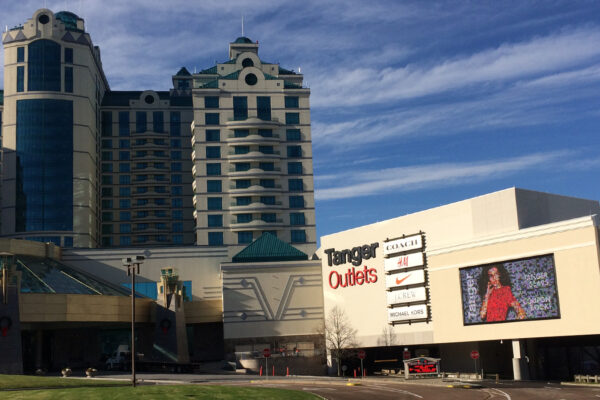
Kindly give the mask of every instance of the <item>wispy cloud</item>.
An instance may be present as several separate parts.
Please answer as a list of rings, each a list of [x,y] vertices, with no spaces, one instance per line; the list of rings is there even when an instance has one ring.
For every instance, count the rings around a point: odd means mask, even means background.
[[[315,199],[320,200],[332,200],[368,196],[392,192],[407,191],[434,187],[470,184],[486,179],[498,178],[530,169],[547,167],[569,156],[572,152],[555,152],[539,153],[502,160],[492,160],[464,163],[444,163],[419,166],[413,166],[354,172],[343,172],[334,176],[317,177],[316,182]],[[325,188],[318,188],[330,181],[348,183],[329,185]]]
[[[581,29],[566,31],[517,43],[507,43],[495,48],[469,55],[440,61],[434,65],[420,65],[410,64],[396,68],[383,66],[390,60],[382,60],[383,65],[379,68],[356,66],[352,68],[339,68],[333,73],[329,70],[320,72],[314,87],[312,104],[321,107],[353,106],[380,103],[435,94],[479,84],[490,83],[503,83],[507,81],[534,77],[544,74],[552,73],[584,63],[597,62],[600,55],[600,47],[596,45],[600,40],[600,30],[596,28]]]

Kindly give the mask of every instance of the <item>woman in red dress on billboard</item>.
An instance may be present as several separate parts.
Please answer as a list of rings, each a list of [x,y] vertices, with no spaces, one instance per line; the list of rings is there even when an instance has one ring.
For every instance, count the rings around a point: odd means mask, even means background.
[[[505,321],[508,313],[508,309],[512,307],[516,313],[516,318],[521,320],[526,318],[526,313],[512,293],[510,278],[505,268],[501,265],[488,266],[483,272],[480,279],[480,293],[483,298],[480,314],[481,319],[486,322]]]

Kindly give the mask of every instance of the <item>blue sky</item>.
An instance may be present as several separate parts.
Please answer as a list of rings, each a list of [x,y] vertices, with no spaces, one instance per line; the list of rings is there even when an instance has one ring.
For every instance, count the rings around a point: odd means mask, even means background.
[[[186,1],[180,0],[78,1],[27,1],[2,2],[1,25],[11,27],[23,22],[45,3],[53,11],[69,9],[86,19],[86,28],[101,50],[105,71],[113,90],[169,89],[171,76],[181,66],[200,70],[227,59],[228,43],[241,34],[241,15],[245,17],[245,35],[260,42],[260,58],[303,73],[311,94],[317,230],[319,236],[472,197],[512,186],[600,200],[600,2],[596,1],[309,1]]]

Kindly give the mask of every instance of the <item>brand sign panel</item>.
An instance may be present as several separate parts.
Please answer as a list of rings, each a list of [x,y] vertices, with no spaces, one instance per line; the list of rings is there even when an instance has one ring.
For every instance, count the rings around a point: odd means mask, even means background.
[[[389,241],[383,244],[383,254],[386,255],[402,252],[420,249],[423,247],[422,234],[417,234],[410,236]]]
[[[412,302],[423,301],[427,300],[426,291],[426,287],[419,287],[415,288],[401,290],[396,290],[387,292],[387,302],[389,305],[396,304]]]
[[[390,258],[384,260],[384,264],[385,272],[406,268],[418,266],[422,266],[424,263],[424,257],[422,252],[418,252],[399,256]]]
[[[413,305],[415,306],[400,307],[388,309],[388,322],[394,322],[419,319],[424,319],[428,318],[427,305]]]
[[[408,285],[419,284],[425,282],[425,277],[424,270],[416,270],[414,271],[406,272],[402,272],[395,274],[386,276],[386,287],[389,288],[400,287]]]

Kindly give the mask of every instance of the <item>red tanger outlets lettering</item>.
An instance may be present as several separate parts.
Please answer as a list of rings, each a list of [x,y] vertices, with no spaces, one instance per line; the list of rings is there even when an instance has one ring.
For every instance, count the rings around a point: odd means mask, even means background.
[[[349,268],[347,272],[343,275],[335,271],[331,271],[329,275],[329,284],[331,288],[336,289],[339,287],[343,287],[359,285],[363,285],[363,283],[373,283],[377,282],[377,273],[375,268],[370,268],[370,269],[366,266],[364,266],[364,270],[359,270],[357,271],[355,267]]]
[[[345,274],[338,273],[337,271],[331,271],[329,275],[329,284],[331,288],[336,289],[339,287],[345,287],[373,283],[377,282],[377,272],[375,268],[370,268],[365,265],[363,270],[355,268],[361,264],[363,260],[371,259],[376,257],[376,250],[380,244],[372,243],[359,246],[347,250],[337,251],[333,248],[324,250],[328,257],[328,265],[330,266],[351,263],[354,267],[349,268]]]

